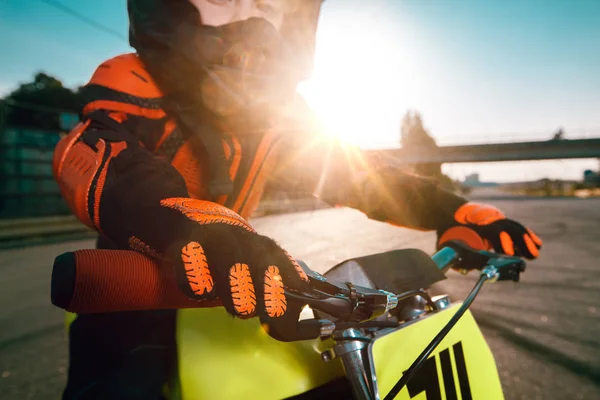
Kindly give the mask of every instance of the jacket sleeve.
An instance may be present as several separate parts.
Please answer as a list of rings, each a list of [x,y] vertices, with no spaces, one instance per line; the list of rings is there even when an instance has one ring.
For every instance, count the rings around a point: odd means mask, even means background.
[[[140,145],[136,138],[106,112],[98,111],[91,115],[58,143],[54,154],[53,171],[64,198],[77,218],[88,226],[95,229],[123,249],[132,248],[156,255],[156,252],[163,252],[168,242],[164,232],[168,226],[171,233],[177,228],[177,221],[168,210],[160,206],[161,199],[173,197],[188,197],[184,180],[174,167],[155,156]]]
[[[320,134],[310,135],[290,135],[286,137],[271,187],[286,190],[310,193],[333,205],[348,206],[362,211],[370,218],[388,222],[400,226],[423,230],[437,230],[451,223],[455,210],[467,200],[440,187],[435,181],[410,173],[399,168],[387,165],[381,155],[373,152],[366,153]]]

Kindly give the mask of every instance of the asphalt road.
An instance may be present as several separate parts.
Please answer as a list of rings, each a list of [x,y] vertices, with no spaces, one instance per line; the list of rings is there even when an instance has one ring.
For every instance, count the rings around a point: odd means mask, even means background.
[[[509,215],[529,225],[544,239],[545,245],[540,259],[530,264],[520,283],[502,283],[486,286],[474,304],[473,311],[495,356],[507,399],[600,399],[600,199],[547,199],[513,198],[493,192],[479,194],[501,208]],[[0,400],[57,399],[65,380],[67,351],[62,312],[49,304],[49,282],[52,259],[62,252],[92,246],[91,240],[5,251],[0,254]],[[411,247],[433,252],[434,235],[427,233],[410,231],[367,220],[361,213],[345,209],[332,209],[261,218],[251,221],[258,230],[275,238],[295,256],[306,261],[315,269],[321,271],[347,258],[391,249]],[[471,288],[476,278],[450,272],[450,278],[438,287],[456,298],[463,298]]]

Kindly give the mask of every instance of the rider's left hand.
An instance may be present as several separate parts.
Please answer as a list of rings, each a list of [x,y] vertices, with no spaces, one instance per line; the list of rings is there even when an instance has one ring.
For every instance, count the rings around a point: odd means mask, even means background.
[[[442,247],[443,243],[452,240],[461,240],[471,247],[481,250],[493,250],[499,253],[524,257],[528,259],[537,259],[543,241],[530,229],[513,220],[506,218],[502,212],[493,206],[468,202],[458,208],[454,215],[455,223],[438,231],[438,247]]]

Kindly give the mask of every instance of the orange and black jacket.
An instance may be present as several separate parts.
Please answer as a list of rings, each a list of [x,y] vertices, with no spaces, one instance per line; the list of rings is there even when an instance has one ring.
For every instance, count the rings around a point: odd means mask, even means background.
[[[156,256],[163,253],[175,236],[181,234],[172,213],[159,204],[165,198],[187,197],[211,201],[225,206],[247,219],[255,210],[268,180],[282,189],[318,193],[324,200],[333,204],[358,208],[372,218],[422,230],[438,230],[450,222],[455,210],[466,201],[440,188],[434,183],[387,166],[375,155],[366,156],[357,151],[335,144],[310,130],[288,133],[268,132],[243,136],[213,135],[209,147],[205,138],[181,130],[161,106],[163,95],[135,54],[124,54],[101,64],[83,90],[85,105],[82,111],[82,122],[59,143],[55,151],[54,173],[65,199],[78,219],[123,249],[132,249]],[[213,189],[223,182],[230,185],[226,190]]]

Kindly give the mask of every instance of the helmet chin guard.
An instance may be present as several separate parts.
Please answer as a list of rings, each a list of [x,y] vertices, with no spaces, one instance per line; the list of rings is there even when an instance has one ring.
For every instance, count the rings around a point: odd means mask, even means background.
[[[130,25],[129,34],[130,45],[140,53],[144,53],[144,49],[150,48],[177,49],[180,44],[174,34],[182,25],[200,26],[201,17],[199,10],[188,0],[128,0],[127,5]],[[281,35],[293,53],[301,59],[300,64],[296,66],[303,71],[302,80],[310,77],[313,68],[316,37],[316,33],[321,6],[324,0],[294,0],[295,2],[291,12],[287,13],[284,18],[281,29]]]

